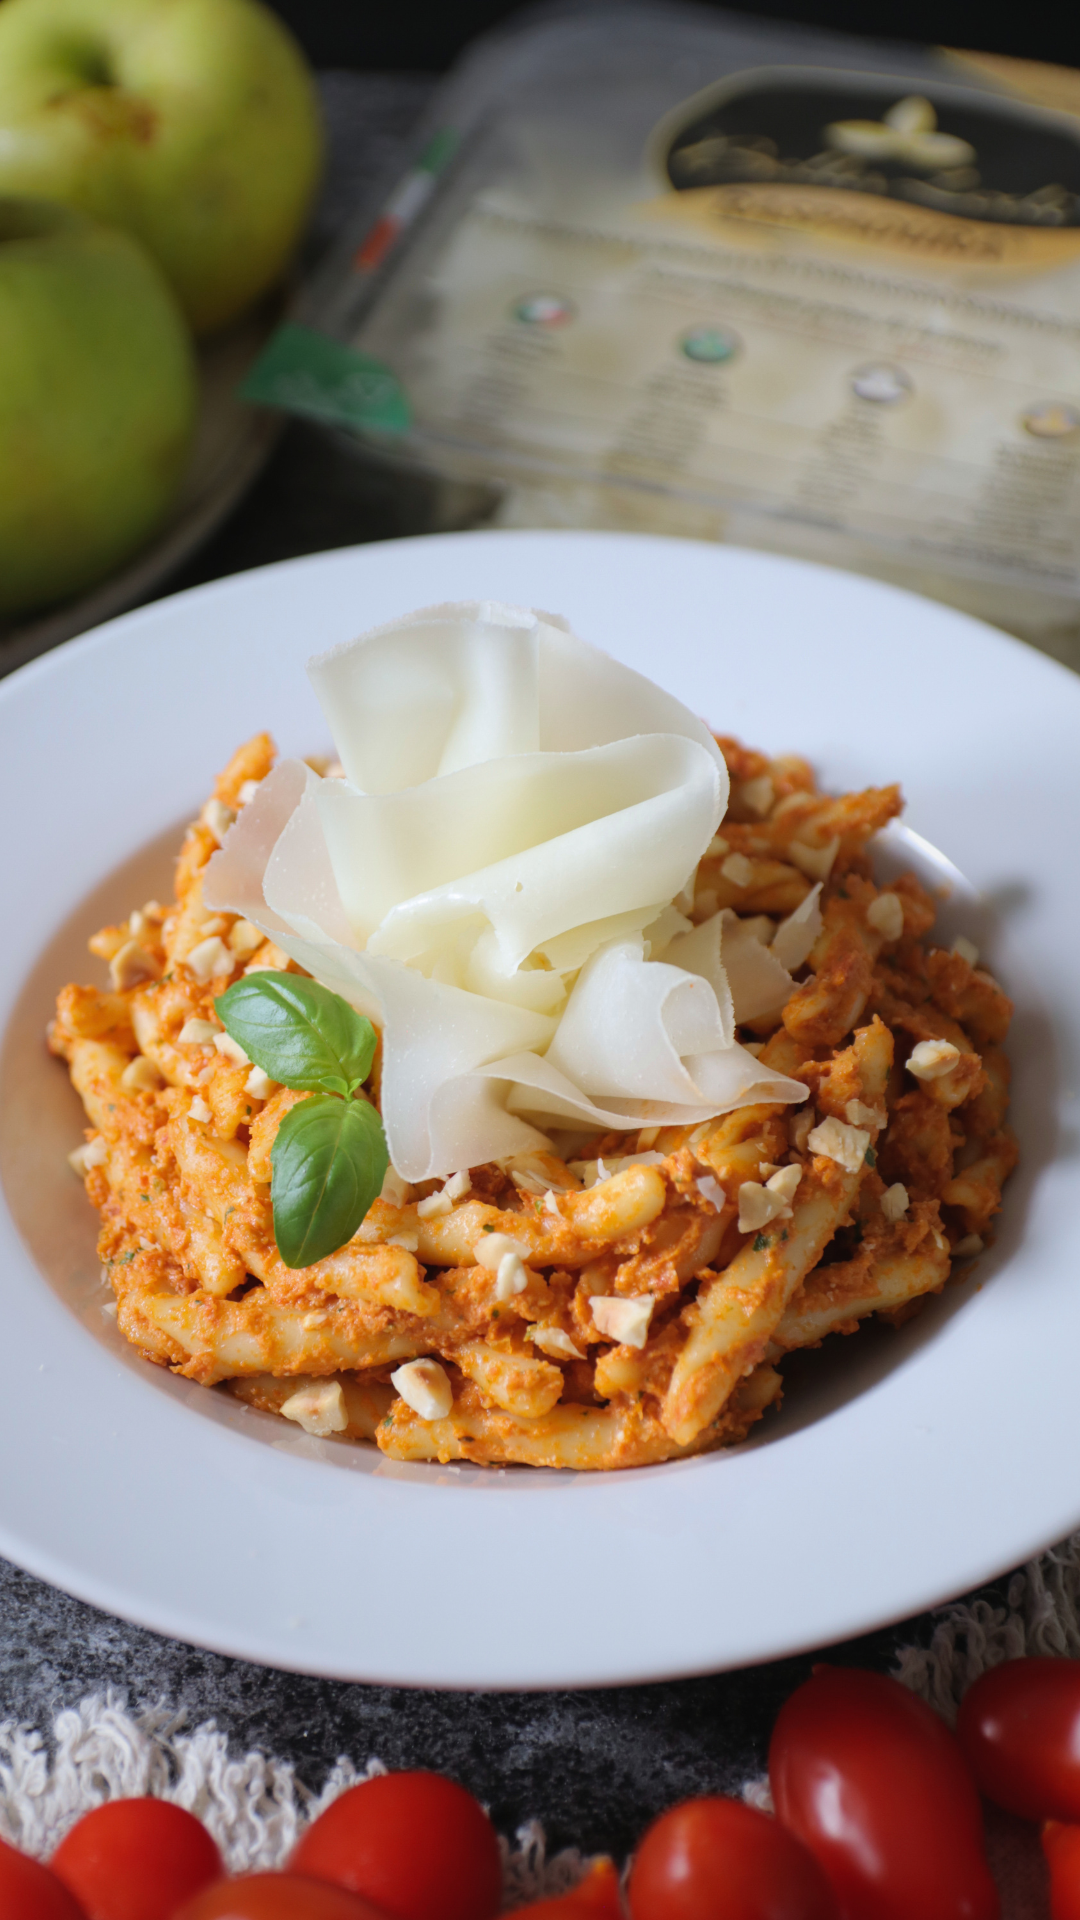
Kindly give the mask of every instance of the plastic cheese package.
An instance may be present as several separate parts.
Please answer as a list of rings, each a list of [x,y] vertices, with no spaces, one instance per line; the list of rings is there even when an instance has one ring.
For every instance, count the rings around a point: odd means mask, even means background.
[[[1067,658],[1080,650],[1080,73],[992,56],[906,49],[684,7],[622,6],[540,18],[482,41],[439,91],[409,169],[380,209],[369,209],[258,369],[250,394],[351,427],[354,443],[396,479],[412,529],[477,521],[512,526],[617,527],[691,535],[803,555],[897,581],[1004,624]]]

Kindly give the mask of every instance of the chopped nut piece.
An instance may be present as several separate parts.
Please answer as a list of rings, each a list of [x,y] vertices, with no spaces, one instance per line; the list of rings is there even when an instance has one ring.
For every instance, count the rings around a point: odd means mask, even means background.
[[[262,1100],[268,1099],[276,1083],[272,1079],[263,1069],[253,1065],[246,1079],[244,1085],[245,1092],[255,1099]]]
[[[834,836],[824,847],[813,847],[797,840],[791,842],[788,848],[788,856],[792,863],[810,879],[823,882],[829,878],[840,845],[839,837]]]
[[[425,1421],[443,1420],[450,1412],[453,1404],[453,1391],[449,1377],[438,1361],[428,1358],[408,1362],[391,1373],[391,1382],[403,1400]]]
[[[846,1123],[829,1116],[810,1131],[806,1142],[810,1151],[833,1161],[849,1172],[856,1172],[862,1167],[870,1140],[870,1131]]]
[[[421,1200],[417,1206],[417,1215],[422,1219],[438,1218],[449,1214],[452,1210],[452,1202],[445,1189],[434,1193]]]
[[[218,935],[213,935],[202,941],[188,953],[184,962],[199,982],[204,985],[214,978],[223,978],[231,974],[236,960]]]
[[[751,1040],[747,1040],[740,1043],[744,1051],[749,1053],[755,1058],[759,1056],[763,1050],[765,1044],[763,1041]]]
[[[753,865],[745,855],[740,853],[733,853],[724,860],[720,869],[720,874],[734,886],[743,890],[750,885],[753,877]]]
[[[233,953],[242,958],[252,953],[263,944],[264,937],[260,929],[247,919],[241,918],[235,922],[227,937],[228,946]]]
[[[120,1084],[124,1091],[131,1093],[157,1090],[163,1083],[163,1076],[157,1066],[147,1057],[138,1055],[129,1063],[120,1076]]]
[[[530,1250],[527,1246],[508,1235],[497,1232],[482,1235],[475,1255],[477,1264],[496,1272],[505,1254],[514,1253],[525,1261]]]
[[[186,1020],[177,1037],[177,1045],[204,1045],[213,1044],[220,1031],[215,1023],[193,1016]]]
[[[806,1150],[808,1137],[815,1124],[815,1111],[812,1105],[808,1103],[791,1114],[788,1123],[788,1137],[792,1147],[800,1153]]]
[[[640,1349],[646,1345],[651,1317],[655,1303],[654,1296],[647,1294],[638,1296],[590,1296],[589,1302],[595,1327],[601,1335],[618,1343]]]
[[[317,1330],[326,1324],[329,1316],[325,1310],[316,1310],[303,1315],[302,1324],[305,1330],[310,1331]]]
[[[845,1104],[845,1118],[851,1125],[879,1130],[886,1125],[888,1114],[882,1109],[874,1108],[857,1099],[852,1099]]]
[[[130,939],[123,944],[109,962],[110,980],[115,991],[124,991],[148,980],[154,980],[160,977],[162,969],[156,958],[136,940]]]
[[[919,1080],[930,1081],[938,1079],[949,1073],[960,1059],[960,1050],[951,1042],[939,1039],[919,1041],[906,1062],[907,1070]]]
[[[211,798],[204,806],[200,815],[201,823],[208,827],[220,846],[228,830],[236,819],[236,813],[217,798]]]
[[[191,1118],[203,1124],[209,1123],[213,1116],[210,1108],[201,1096],[195,1096],[190,1103],[189,1114]]]
[[[780,1214],[785,1204],[779,1195],[768,1191],[767,1187],[758,1182],[744,1180],[739,1189],[738,1229],[743,1233],[754,1232],[768,1224]]]
[[[544,1210],[561,1221],[563,1217],[558,1196],[553,1189],[547,1189],[543,1201]]]
[[[660,1126],[647,1126],[639,1130],[638,1137],[638,1151],[647,1151],[654,1148],[660,1132],[662,1130]]]
[[[443,1192],[449,1199],[452,1205],[470,1192],[472,1182],[468,1169],[454,1173],[444,1184]]]
[[[730,850],[730,842],[718,832],[710,842],[706,850],[707,855],[717,856],[722,854],[726,855]]]
[[[803,1169],[800,1165],[790,1164],[780,1168],[770,1175],[766,1183],[767,1191],[780,1197],[787,1209],[801,1181]]]
[[[234,1038],[226,1032],[219,1032],[214,1035],[213,1044],[218,1053],[230,1059],[235,1065],[251,1065],[250,1059],[246,1052]]]
[[[866,910],[866,918],[868,925],[881,934],[886,942],[894,942],[900,939],[904,930],[904,917],[902,901],[896,893],[887,891],[878,895]]]
[[[503,1253],[497,1268],[495,1295],[497,1300],[504,1301],[524,1291],[528,1284],[529,1273],[520,1255],[514,1251]]]
[[[349,1424],[341,1384],[337,1381],[319,1381],[303,1386],[281,1405],[280,1412],[284,1417],[298,1424],[308,1433],[318,1437],[325,1437],[332,1433],[344,1431]]]
[[[775,788],[772,778],[766,774],[744,782],[738,790],[739,803],[757,817],[764,818],[770,813],[775,802]]]
[[[385,1244],[389,1246],[395,1246],[411,1253],[417,1253],[419,1245],[419,1236],[414,1232],[403,1231],[403,1232],[386,1236]]]
[[[906,1215],[909,1204],[909,1197],[906,1187],[901,1183],[894,1183],[881,1195],[881,1210],[886,1220],[891,1223],[896,1223]]]
[[[92,1141],[83,1143],[67,1155],[68,1164],[81,1179],[90,1170],[103,1164],[107,1158],[107,1149],[105,1141],[99,1136]]]
[[[970,940],[962,935],[957,935],[952,944],[952,952],[973,968],[977,965],[979,957],[979,948]]]
[[[740,922],[741,931],[754,939],[763,946],[770,946],[777,928],[774,921],[769,915],[759,914],[743,918]]]
[[[238,794],[238,802],[241,807],[248,805],[257,793],[261,782],[254,779],[248,779],[241,784]]]
[[[129,917],[128,926],[131,937],[138,937],[146,930],[147,922],[145,913],[141,910],[135,909]]]
[[[952,1255],[954,1259],[966,1260],[975,1257],[984,1250],[985,1244],[981,1236],[975,1233],[971,1233],[959,1240],[952,1248]]]
[[[528,1330],[528,1337],[548,1356],[556,1359],[569,1358],[581,1360],[587,1356],[577,1347],[569,1334],[557,1327],[532,1326]]]

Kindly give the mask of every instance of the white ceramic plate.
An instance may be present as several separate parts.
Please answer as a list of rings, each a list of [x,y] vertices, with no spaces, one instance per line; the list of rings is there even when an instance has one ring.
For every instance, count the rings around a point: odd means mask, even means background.
[[[794,562],[702,545],[616,534],[476,533],[332,552],[206,586],[124,617],[27,667],[0,686],[0,756],[7,873],[0,983],[7,1034],[0,1099],[0,1552],[92,1603],[181,1639],[274,1665],[375,1682],[522,1688],[638,1681],[758,1661],[865,1630],[960,1592],[1036,1551],[1080,1522],[1080,1199],[1072,1112],[1080,1037],[1076,841],[1080,815],[1080,679],[976,622],[883,585]],[[580,632],[659,680],[725,730],[772,749],[806,751],[830,788],[903,780],[910,828],[957,863],[942,928],[973,936],[1016,998],[1014,1119],[1024,1151],[991,1255],[901,1332],[876,1327],[803,1358],[784,1409],[738,1451],[606,1477],[396,1466],[372,1451],[322,1442],[140,1362],[108,1325],[94,1252],[96,1221],[62,1159],[82,1123],[62,1067],[46,1058],[40,1036],[57,986],[100,971],[82,945],[88,930],[166,886],[175,835],[236,743],[266,724],[286,752],[328,745],[303,669],[306,656],[416,605],[465,596],[519,601],[565,612]],[[949,867],[912,841],[899,851],[948,883]]]

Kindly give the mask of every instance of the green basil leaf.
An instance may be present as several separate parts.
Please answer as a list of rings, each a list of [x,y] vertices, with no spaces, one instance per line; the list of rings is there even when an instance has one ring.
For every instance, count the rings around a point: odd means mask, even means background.
[[[287,1267],[304,1268],[334,1252],[351,1239],[380,1191],[389,1161],[382,1124],[376,1110],[366,1102],[318,1094],[290,1108],[279,1127],[271,1152],[272,1177],[271,1192],[276,1243]]]
[[[242,978],[215,1001],[215,1010],[230,1036],[242,1046],[252,1061],[275,1080],[291,1089],[351,1096],[369,1074],[377,1045],[375,1031],[370,1021],[355,1011],[343,998],[313,980],[284,972],[260,971]]]

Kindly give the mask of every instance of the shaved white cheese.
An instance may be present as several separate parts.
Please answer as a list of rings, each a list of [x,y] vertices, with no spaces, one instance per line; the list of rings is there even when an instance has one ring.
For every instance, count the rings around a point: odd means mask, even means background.
[[[881,934],[884,940],[891,943],[900,939],[904,930],[904,919],[903,906],[899,896],[893,892],[887,891],[878,895],[866,910],[867,924]]]
[[[735,1042],[732,1004],[717,937],[685,925],[689,883],[722,818],[728,779],[720,751],[702,723],[668,694],[578,639],[549,616],[485,603],[428,610],[343,646],[310,666],[346,775],[330,781],[299,762],[284,762],[259,785],[205,874],[205,903],[240,915],[383,1030],[382,1113],[394,1164],[413,1182],[546,1146],[546,1127],[630,1130],[641,1125],[691,1125],[741,1105],[801,1098],[799,1084],[762,1067]],[[785,986],[783,970],[773,961],[773,993]]]
[[[960,1050],[952,1043],[942,1039],[919,1041],[906,1062],[907,1069],[918,1079],[928,1081],[936,1080],[951,1072],[960,1058]]]
[[[322,1438],[347,1429],[348,1419],[341,1383],[336,1381],[318,1381],[306,1384],[293,1394],[282,1404],[280,1411],[285,1418],[298,1424],[308,1433]]]
[[[178,1045],[212,1045],[222,1030],[213,1022],[192,1016],[186,1020],[177,1037]]]
[[[449,1377],[437,1360],[426,1358],[408,1362],[391,1373],[391,1382],[402,1399],[425,1421],[439,1420],[448,1416],[453,1406],[453,1391]]]
[[[640,1349],[646,1345],[651,1317],[655,1304],[655,1296],[647,1294],[639,1296],[590,1296],[589,1303],[595,1327],[601,1335],[618,1343]]]
[[[528,1331],[528,1336],[545,1354],[557,1359],[571,1358],[581,1360],[587,1356],[577,1347],[569,1334],[557,1327],[532,1326]]]
[[[829,1116],[809,1132],[807,1142],[810,1151],[833,1161],[849,1172],[856,1172],[862,1167],[870,1141],[870,1132]]]
[[[774,958],[792,974],[804,964],[821,932],[823,924],[820,908],[821,883],[814,886],[797,908],[780,924],[772,941],[771,950]]]
[[[411,1190],[408,1185],[390,1164],[384,1176],[380,1197],[393,1207],[401,1208],[408,1204]]]
[[[885,1190],[881,1197],[881,1210],[886,1220],[891,1223],[896,1223],[906,1215],[909,1204],[909,1196],[906,1187],[901,1183],[895,1183]]]

